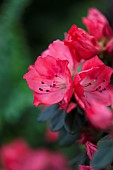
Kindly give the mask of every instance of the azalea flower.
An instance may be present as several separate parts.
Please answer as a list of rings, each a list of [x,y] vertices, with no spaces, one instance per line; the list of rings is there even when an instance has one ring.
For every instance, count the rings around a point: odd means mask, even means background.
[[[78,69],[79,63],[76,59],[76,56],[72,54],[71,50],[65,45],[63,41],[57,40],[55,41],[49,45],[48,49],[46,50],[42,53],[42,57],[47,57],[48,55],[53,57],[57,59],[59,58],[61,60],[66,60],[68,61],[68,65],[69,69],[72,74],[72,76],[74,72],[75,74],[77,67]]]
[[[103,105],[98,102],[93,101],[91,105],[91,106],[86,109],[86,116],[89,121],[90,121],[93,126],[99,129],[105,130],[110,129],[113,127],[113,111],[108,108],[104,105]]]
[[[103,104],[106,106],[112,105],[113,103],[113,86],[111,85],[110,84],[110,79],[113,72],[113,69],[105,65],[98,57],[99,56],[95,56],[95,57],[87,61],[83,64],[81,72],[80,72],[75,75],[74,82],[74,94],[76,99],[80,106],[84,109],[86,109],[86,106],[90,105],[92,101],[93,100],[94,100]]]
[[[113,32],[106,18],[100,11],[95,8],[90,8],[88,11],[88,16],[83,18],[83,22],[87,28],[89,33],[94,36],[97,40],[99,40],[105,37],[110,38],[113,36]]]
[[[50,142],[54,142],[58,140],[58,138],[59,132],[52,132],[47,126],[45,137],[46,141]]]
[[[19,140],[16,140],[13,142],[9,144],[2,146],[1,151],[1,156],[2,164],[5,170],[24,170],[22,169],[21,168],[22,164],[24,164],[24,161],[28,158],[29,154],[31,151],[28,146],[27,143],[26,143],[21,139],[17,139]]]
[[[90,160],[92,159],[94,155],[97,150],[97,146],[88,141],[85,143],[86,149],[86,151],[88,156]]]
[[[88,141],[85,143],[86,149],[86,151],[88,156],[90,160],[92,159],[94,155],[97,150],[97,146]],[[93,168],[89,165],[79,165],[79,170],[93,170]]]
[[[90,35],[85,31],[83,29],[79,28],[75,25],[72,25],[72,26],[68,32],[66,36],[66,39],[64,41],[65,44],[69,47],[76,57],[76,60],[79,61],[82,59],[86,60],[91,58],[98,54],[101,49],[100,50],[100,46],[99,44],[94,37]]]
[[[29,67],[29,72],[24,75],[24,80],[25,78],[27,82],[30,89],[32,89],[34,92],[34,105],[37,106],[40,104],[51,105],[59,102],[68,103],[72,95],[72,82],[70,70],[68,68],[68,62],[67,60],[63,60],[57,59],[51,56],[49,56],[43,57],[39,56],[36,61],[34,65]]]
[[[85,165],[79,165],[79,170],[93,170],[91,166]]]
[[[113,38],[106,44],[105,49],[106,50],[108,54],[113,55]]]
[[[25,141],[19,139],[19,140],[14,141],[10,144],[4,145],[1,150],[1,156],[3,168],[6,170],[70,170],[67,159],[62,155],[62,154],[50,151],[46,149],[38,149],[34,150],[29,147],[26,143]]]

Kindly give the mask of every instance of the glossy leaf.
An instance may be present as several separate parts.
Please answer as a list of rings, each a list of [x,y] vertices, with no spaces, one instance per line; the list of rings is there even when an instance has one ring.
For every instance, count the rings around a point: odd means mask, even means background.
[[[45,108],[41,113],[38,118],[38,121],[43,122],[47,121],[53,114],[55,114],[53,115],[57,114],[58,109],[58,105],[56,104]]]
[[[50,119],[49,122],[49,128],[52,129],[50,130],[54,132],[59,130],[63,127],[64,123],[65,115],[66,117],[66,112],[64,110],[58,109],[55,111],[54,112],[54,113]]]
[[[73,134],[73,135],[68,133],[65,129],[66,128],[62,128],[61,132],[60,130],[59,139],[59,144],[62,145],[70,145],[74,143],[75,143],[75,142],[79,137],[79,132],[75,134]]]
[[[73,112],[69,114],[68,113],[65,119],[65,124],[64,125],[65,129],[69,132],[68,133],[72,134],[76,133],[80,131],[82,127],[82,124],[83,120],[82,120],[80,115],[79,115],[75,112]]]
[[[93,168],[94,169],[98,169],[105,168],[105,167],[110,165],[112,163],[113,159],[113,139],[109,136],[105,136],[104,138],[99,141],[98,146],[98,150],[95,154],[93,160],[92,158],[91,164]]]

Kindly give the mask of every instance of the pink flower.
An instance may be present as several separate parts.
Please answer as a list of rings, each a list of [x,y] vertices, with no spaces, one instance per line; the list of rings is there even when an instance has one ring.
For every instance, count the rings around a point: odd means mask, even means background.
[[[48,55],[53,57],[57,59],[58,58],[62,60],[67,60],[69,62],[68,65],[69,69],[73,75],[73,72],[75,72],[77,68],[79,65],[79,64],[75,58],[74,54],[73,56],[69,48],[65,45],[63,41],[57,40],[55,41],[51,44],[49,46],[47,50],[46,50],[42,53],[42,57],[47,57]]]
[[[112,37],[113,33],[113,32],[107,20],[104,15],[95,8],[90,8],[88,11],[88,16],[84,18],[83,17],[83,22],[87,28],[89,33],[95,37],[95,38],[99,40],[103,38],[104,37],[108,37],[108,38]]]
[[[69,103],[68,104],[68,105],[66,109],[66,112],[69,113],[78,106],[77,105],[75,102],[71,102]]]
[[[7,170],[70,170],[67,159],[62,155],[61,154],[46,150],[47,149],[34,150],[28,147],[26,143],[23,141],[19,141],[17,140],[10,144],[6,145],[5,144],[2,148],[2,153],[1,151],[2,157],[2,164],[4,169]]]
[[[50,105],[53,104],[57,103],[61,101],[68,103],[72,95],[72,83],[71,74],[68,68],[68,61],[66,60],[62,60],[54,58],[50,56],[42,57],[39,56],[36,61],[34,65],[29,67],[29,72],[24,75],[24,80],[25,78],[27,82],[30,89],[32,89],[34,92],[34,105],[37,106],[40,104]]]
[[[58,153],[55,153],[51,151],[40,149],[42,150],[33,151],[33,152],[25,162],[23,167],[22,165],[22,169],[19,170],[70,170],[69,166],[68,165],[67,159],[62,155]]]
[[[86,115],[88,119],[94,127],[104,130],[109,129],[113,126],[113,112],[108,108],[98,102],[93,101],[91,106],[86,109]]]
[[[94,100],[103,104],[106,106],[113,104],[113,86],[110,85],[110,79],[113,72],[113,69],[105,65],[98,57],[99,56],[95,56],[95,57],[85,62],[83,65],[81,72],[80,72],[75,75],[74,82],[74,94],[76,99],[81,107],[85,110],[86,106],[91,104],[92,100]]]
[[[81,133],[80,137],[78,141],[78,143],[83,144],[84,144],[88,141],[93,141],[93,137],[91,133],[89,132],[90,126],[87,128],[88,127],[84,127],[83,131],[85,128],[85,131]]]
[[[86,147],[86,151],[88,156],[90,160],[92,159],[94,155],[97,150],[97,146],[88,141],[85,143]]]
[[[107,44],[105,48],[108,54],[113,55],[113,37]]]
[[[48,128],[47,128],[45,136],[46,140],[46,141],[50,142],[54,142],[57,141],[58,137],[59,132],[58,134],[58,132],[53,132]]]
[[[73,25],[68,32],[66,36],[66,40],[64,40],[64,43],[71,49],[76,57],[76,60],[80,61],[81,59],[85,59],[85,60],[89,59],[93,57],[97,54],[99,53],[100,49],[100,47],[98,43],[94,37],[89,35],[89,34],[82,29],[77,27],[76,25]]]
[[[4,145],[1,150],[1,153],[2,163],[5,170],[22,170],[21,167],[22,164],[24,164],[24,160],[25,162],[28,156],[30,151],[26,143],[22,140],[17,140],[15,141],[10,144]]]
[[[79,165],[79,170],[94,170],[90,167],[92,166],[84,165]]]

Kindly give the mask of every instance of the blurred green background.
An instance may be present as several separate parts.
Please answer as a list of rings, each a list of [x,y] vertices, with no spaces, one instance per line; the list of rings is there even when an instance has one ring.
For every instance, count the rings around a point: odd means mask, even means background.
[[[46,125],[37,122],[37,118],[40,111],[39,108],[34,107],[32,103],[33,101],[33,92],[28,88],[27,83],[23,80],[23,76],[27,71],[29,65],[34,63],[38,55],[44,50],[45,50],[52,41],[58,39],[63,39],[64,35],[64,32],[68,31],[71,25],[75,23],[77,26],[85,28],[82,24],[81,17],[86,16],[87,14],[87,9],[90,7],[96,7],[108,16],[108,17],[112,26],[113,25],[112,18],[113,14],[112,9],[113,5],[113,0],[47,0],[1,0],[0,3],[0,95],[0,143],[1,145],[10,141],[17,138],[22,138],[26,139],[31,146],[36,147],[40,147],[44,146],[46,147],[64,152],[70,157],[74,154],[76,154],[72,152],[73,147],[76,153],[75,146],[67,147],[61,147],[56,143],[50,144],[45,141]]]

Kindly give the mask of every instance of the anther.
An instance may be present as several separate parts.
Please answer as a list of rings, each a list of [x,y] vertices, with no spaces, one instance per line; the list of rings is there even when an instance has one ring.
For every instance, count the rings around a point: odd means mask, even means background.
[[[102,89],[100,92],[102,93]]]
[[[95,89],[98,90],[98,88]]]
[[[57,84],[53,83],[53,87],[57,86],[55,85]]]
[[[105,80],[102,81],[105,82]]]
[[[43,89],[41,88],[38,89],[41,91],[43,91]]]
[[[56,75],[55,73],[55,77],[58,77],[57,73]]]
[[[42,84],[44,84],[43,80],[41,83]]]
[[[49,90],[46,90],[46,92],[49,92]]]
[[[91,83],[88,84],[91,85]]]
[[[48,78],[51,78],[50,74],[49,76],[48,74]]]
[[[106,88],[102,89],[105,90],[106,90]]]
[[[49,86],[52,87],[52,85]]]
[[[100,89],[101,87],[102,86],[97,87]]]

